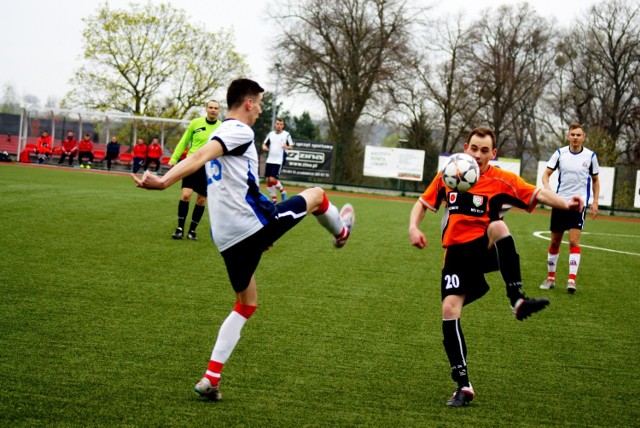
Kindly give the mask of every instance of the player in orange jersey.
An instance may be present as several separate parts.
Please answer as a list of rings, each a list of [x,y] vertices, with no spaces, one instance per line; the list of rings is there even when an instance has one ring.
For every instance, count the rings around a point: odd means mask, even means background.
[[[447,204],[442,224],[442,246],[446,249],[441,279],[443,344],[451,366],[451,375],[457,386],[452,397],[445,403],[451,407],[462,407],[473,399],[475,394],[467,375],[466,346],[460,323],[463,306],[480,298],[490,289],[483,274],[499,270],[506,285],[507,294],[516,319],[522,320],[543,309],[550,303],[547,298],[527,299],[523,293],[519,259],[514,240],[502,217],[511,206],[518,207],[531,212],[538,203],[565,210],[582,211],[585,202],[577,195],[567,201],[553,192],[531,185],[515,174],[489,165],[489,161],[497,155],[495,135],[492,130],[485,128],[476,128],[470,134],[464,146],[464,152],[474,157],[480,167],[481,175],[477,183],[467,192],[461,193],[447,188],[439,172],[413,207],[410,217],[409,234],[412,245],[421,249],[427,246],[427,239],[419,228],[427,209],[436,212],[442,203]]]

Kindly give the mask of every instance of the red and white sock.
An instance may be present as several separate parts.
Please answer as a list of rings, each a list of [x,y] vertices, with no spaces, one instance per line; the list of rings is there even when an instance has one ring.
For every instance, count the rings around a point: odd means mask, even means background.
[[[317,219],[319,223],[333,235],[337,237],[344,233],[348,233],[337,208],[329,201],[325,193],[323,196],[323,200],[318,209],[313,213]]]
[[[211,382],[212,386],[218,386],[220,379],[222,370],[224,365],[232,353],[240,338],[240,333],[246,322],[251,316],[257,307],[256,306],[246,305],[236,302],[234,309],[225,320],[220,328],[217,339],[212,352],[209,364],[204,376]]]
[[[267,190],[272,199],[276,199],[276,190],[275,186],[267,186]]]
[[[555,281],[555,277],[560,250],[559,249],[554,249],[550,247],[548,251],[548,279]]]
[[[570,247],[569,266],[569,280],[575,281],[579,267],[581,255],[580,246]]]
[[[285,191],[284,190],[284,188],[280,181],[276,181],[275,185],[274,185],[277,190],[281,192]]]

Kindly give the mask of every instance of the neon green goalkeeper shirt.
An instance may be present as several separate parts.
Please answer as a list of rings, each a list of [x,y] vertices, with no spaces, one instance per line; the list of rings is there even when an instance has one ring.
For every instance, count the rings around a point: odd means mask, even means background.
[[[207,121],[206,116],[192,120],[175,149],[171,157],[171,163],[177,163],[187,147],[190,147],[187,156],[190,156],[205,144],[207,143],[212,132],[221,124],[221,120],[217,119],[214,123]]]

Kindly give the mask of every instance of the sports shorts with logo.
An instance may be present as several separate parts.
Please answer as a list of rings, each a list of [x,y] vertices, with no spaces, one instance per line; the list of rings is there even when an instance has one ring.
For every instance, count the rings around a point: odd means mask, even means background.
[[[572,229],[577,229],[581,230],[583,229],[586,213],[586,205],[581,212],[562,210],[554,208],[552,210],[550,222],[550,232],[563,232]]]
[[[489,286],[485,279],[484,274],[498,270],[497,254],[494,246],[488,249],[489,238],[485,235],[479,238],[464,244],[451,245],[446,249],[444,265],[441,280],[441,293],[442,299],[449,295],[465,295],[464,306],[478,299],[488,292]]]
[[[269,249],[278,239],[302,220],[306,215],[307,206],[306,201],[302,196],[297,195],[287,200],[275,205],[275,210],[265,226],[257,232],[240,242],[221,252],[234,292],[241,292],[246,289],[259,263],[263,252]]]

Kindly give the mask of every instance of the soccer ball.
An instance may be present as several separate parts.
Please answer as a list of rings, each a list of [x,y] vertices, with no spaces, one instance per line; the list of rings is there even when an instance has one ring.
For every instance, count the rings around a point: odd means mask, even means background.
[[[477,163],[474,158],[467,154],[463,153],[459,153],[451,156],[442,170],[442,177],[447,187],[460,192],[465,192],[475,185],[480,176],[480,171]]]

